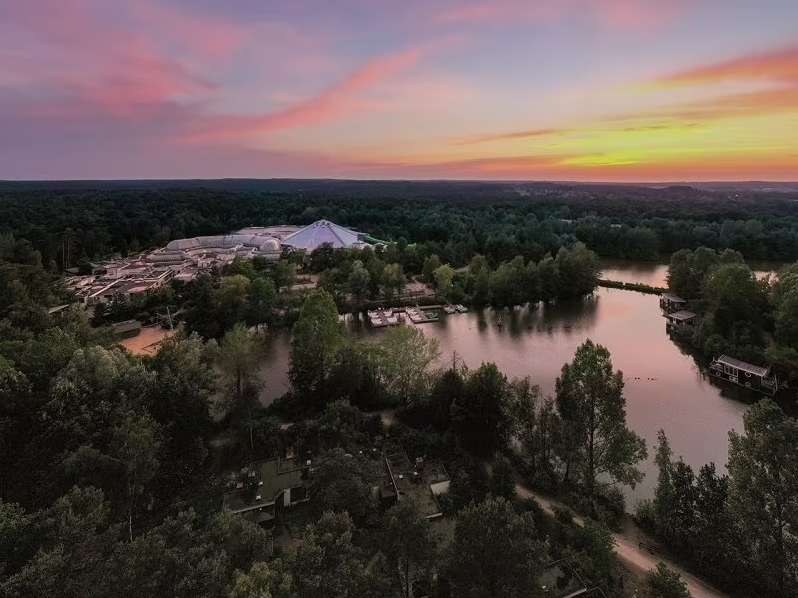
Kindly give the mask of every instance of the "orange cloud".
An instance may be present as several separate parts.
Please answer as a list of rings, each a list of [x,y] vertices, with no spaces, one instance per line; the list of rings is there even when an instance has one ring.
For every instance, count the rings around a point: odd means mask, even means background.
[[[666,86],[683,86],[708,84],[731,80],[763,80],[798,85],[798,45],[765,52],[742,56],[729,60],[685,70],[657,79],[654,84]]]
[[[542,128],[544,129],[523,130],[473,136],[452,142],[452,145],[469,145],[497,141],[519,139],[564,135],[573,131],[573,129],[563,128]]]
[[[412,65],[426,52],[428,48],[417,47],[370,60],[346,77],[334,83],[314,96],[283,109],[260,115],[224,116],[208,119],[208,126],[205,131],[189,136],[188,141],[208,141],[220,139],[238,137],[296,127],[327,120],[348,111],[352,97],[356,92],[373,82]]]

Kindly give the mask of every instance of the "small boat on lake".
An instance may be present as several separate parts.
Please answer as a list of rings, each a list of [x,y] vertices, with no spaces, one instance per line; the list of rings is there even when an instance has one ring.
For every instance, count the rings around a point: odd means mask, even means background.
[[[466,313],[468,310],[469,309],[465,306],[461,304],[458,304],[454,306],[457,312],[462,313]]]
[[[446,305],[442,308],[445,313],[450,315],[453,314],[457,313],[457,308],[454,306],[450,305]]]

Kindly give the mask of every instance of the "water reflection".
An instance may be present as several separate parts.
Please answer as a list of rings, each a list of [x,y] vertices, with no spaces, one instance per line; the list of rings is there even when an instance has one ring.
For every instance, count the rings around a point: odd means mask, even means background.
[[[695,468],[713,460],[721,471],[727,462],[728,430],[742,430],[742,416],[750,404],[758,398],[732,385],[717,385],[705,375],[705,363],[686,348],[677,345],[666,335],[664,321],[659,310],[657,297],[613,289],[600,289],[593,298],[586,301],[511,311],[473,310],[466,314],[442,315],[440,322],[421,325],[421,329],[441,344],[441,366],[450,365],[454,352],[472,369],[484,362],[494,362],[509,377],[529,376],[545,395],[553,395],[556,380],[564,363],[572,360],[577,347],[588,338],[607,347],[611,352],[614,366],[624,373],[629,426],[646,439],[652,456],[645,467],[648,475],[642,484],[627,494],[631,507],[637,499],[651,497],[656,483],[656,471],[653,465],[654,446],[658,429],[665,429],[675,453]],[[268,403],[287,389],[289,339],[287,332],[280,332],[272,340],[269,354],[262,368],[267,384],[261,399]],[[385,331],[372,329],[359,320],[348,319],[347,324],[352,333],[362,339],[378,339]],[[502,326],[497,326],[501,314]]]

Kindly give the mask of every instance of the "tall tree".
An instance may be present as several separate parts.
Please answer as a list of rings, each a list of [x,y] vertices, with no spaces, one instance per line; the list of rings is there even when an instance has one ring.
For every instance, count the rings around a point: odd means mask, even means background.
[[[143,496],[147,485],[155,476],[158,465],[158,454],[160,443],[158,427],[148,414],[143,415],[130,410],[123,414],[122,419],[114,433],[111,458],[123,466],[126,484],[128,531],[130,542],[133,538],[133,518],[136,507],[136,501]]]
[[[493,363],[483,365],[468,375],[462,396],[452,409],[453,425],[464,447],[482,456],[490,456],[496,451],[504,448],[509,440],[512,423],[510,407],[511,403],[511,392],[508,380]]]
[[[606,348],[587,339],[577,350],[573,361],[563,366],[560,377],[556,380],[556,394],[557,406],[562,418],[567,460],[578,468],[579,480],[592,509],[600,480],[606,477],[634,487],[644,476],[637,468],[637,464],[647,456],[645,441],[626,427],[625,399],[623,395],[623,374],[613,370],[610,354]]]
[[[270,323],[274,317],[274,311],[277,305],[277,292],[273,280],[269,278],[261,277],[256,277],[250,283],[247,296],[247,309],[246,320],[249,325],[259,327],[264,324]]]
[[[348,277],[347,284],[348,292],[352,295],[356,308],[360,307],[368,296],[371,279],[370,274],[361,261],[358,260],[353,263],[351,271]]]
[[[450,297],[453,287],[453,281],[455,274],[455,270],[448,264],[441,266],[434,271],[434,278],[436,287],[439,295],[443,297]]]
[[[425,283],[430,284],[435,283],[435,271],[442,266],[439,256],[436,254],[432,254],[426,258],[423,263],[422,274]]]
[[[377,371],[383,387],[396,401],[405,404],[414,399],[418,400],[421,396],[425,396],[431,380],[432,368],[440,355],[438,341],[428,337],[418,328],[413,326],[399,326],[388,329],[380,341],[377,350],[373,354],[377,363]]]
[[[358,596],[357,589],[362,586],[365,574],[362,562],[357,558],[352,540],[354,529],[353,523],[348,514],[344,513],[325,513],[317,523],[306,528],[301,542],[297,548],[291,567],[294,581],[296,598],[316,598],[322,596],[332,598],[354,598]]]
[[[343,340],[343,331],[338,318],[338,313],[332,297],[325,290],[314,290],[307,298],[302,306],[299,317],[293,328],[293,335],[291,347],[289,376],[294,390],[299,397],[318,407],[326,401],[325,382],[335,361],[335,357]]]
[[[729,450],[730,506],[742,529],[743,536],[750,544],[753,555],[765,581],[769,582],[775,595],[782,597],[793,596],[798,592],[798,572],[795,567],[798,557],[798,461],[790,456],[798,455],[798,422],[783,413],[776,403],[768,398],[754,405],[744,416],[744,436],[732,430],[729,434],[730,446]]]
[[[230,404],[230,409],[245,425],[249,432],[250,448],[254,454],[254,443],[252,431],[252,418],[253,404],[257,399],[257,391],[260,387],[259,366],[263,351],[261,340],[255,334],[250,332],[243,324],[238,323],[226,333],[220,345],[218,364],[223,376]]]
[[[499,498],[466,507],[459,513],[450,550],[450,576],[457,588],[458,594],[464,598],[526,598],[537,584],[545,554],[544,544],[539,538],[531,513],[517,514],[511,503]]]
[[[390,565],[397,570],[403,598],[410,598],[412,583],[426,572],[433,562],[436,550],[436,542],[428,521],[419,508],[418,504],[409,496],[399,501],[386,512],[381,532],[383,543],[382,549]]]

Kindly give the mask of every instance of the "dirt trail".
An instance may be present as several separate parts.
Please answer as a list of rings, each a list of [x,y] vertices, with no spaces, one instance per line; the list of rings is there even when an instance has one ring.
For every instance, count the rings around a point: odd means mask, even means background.
[[[682,568],[666,559],[655,556],[640,547],[638,541],[626,537],[620,534],[613,533],[616,554],[627,563],[645,571],[653,570],[659,562],[665,563],[670,569],[679,573],[687,585],[692,598],[726,598],[726,595],[720,592],[707,583],[686,571]],[[544,509],[553,515],[554,507],[567,508],[564,504],[549,499],[520,484],[516,484],[516,491],[521,498],[533,498]],[[580,525],[584,525],[584,520],[578,516],[574,516],[574,521]]]

